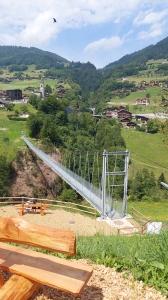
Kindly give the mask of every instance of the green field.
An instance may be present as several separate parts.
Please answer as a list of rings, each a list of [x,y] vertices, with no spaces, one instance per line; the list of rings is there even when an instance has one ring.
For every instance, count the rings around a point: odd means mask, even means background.
[[[40,84],[40,79],[33,79],[31,80],[22,80],[24,81],[18,80],[14,80],[12,83],[8,84],[7,84],[0,82],[0,90],[6,90],[17,89],[21,89],[22,91],[22,93],[29,94],[33,93],[32,92],[27,90],[25,92],[25,88],[29,86],[30,86],[38,90],[39,90]],[[55,89],[58,83],[58,80],[48,79],[44,79],[44,85],[46,86],[47,84],[51,86],[51,88],[55,90],[56,92],[56,89]]]
[[[129,202],[128,200],[127,209],[127,213],[130,214],[131,214],[131,208],[133,207],[139,211],[142,214],[154,222],[163,222],[168,224],[168,201],[166,202],[157,202],[153,203],[139,202]]]
[[[28,70],[22,72],[25,74],[28,74],[30,76],[38,76],[42,74],[42,72],[44,72],[47,70],[45,69],[37,70],[35,69],[35,65],[30,65],[29,67],[28,65]],[[8,69],[9,68],[4,68],[2,67],[1,66],[0,71],[3,71],[3,74],[0,74],[0,78],[3,78],[15,76],[13,75],[18,72],[15,71],[13,72],[9,72]]]
[[[145,92],[138,92],[140,91],[129,93],[131,94],[123,98],[112,98],[111,101],[112,103],[116,103],[117,105],[125,103],[125,105],[126,105],[130,106],[130,110],[132,109],[131,106],[135,106],[135,103],[138,98],[145,98],[147,93],[151,94],[150,95],[150,104],[146,106],[144,106],[147,111],[152,112],[153,110],[162,111],[163,109],[162,107],[158,106],[161,102],[161,92],[162,88],[160,87],[148,87]],[[137,106],[137,110],[138,108],[139,107],[143,107],[141,106]],[[109,105],[109,102],[108,103]]]
[[[14,113],[14,111],[7,111],[4,109],[0,109],[0,155],[4,153],[7,157],[9,161],[13,159],[17,152],[19,148],[21,148],[25,145],[23,141],[21,139],[21,131],[27,132],[26,131],[26,122],[24,121],[19,121],[9,120],[6,116]],[[29,104],[17,104],[14,106],[14,110],[18,110],[19,114],[21,112],[21,108],[23,105],[27,107],[27,111],[31,113],[35,113],[37,111]]]
[[[160,133],[154,134],[149,134],[145,132],[141,132],[131,129],[127,130],[122,128],[122,135],[126,143],[126,146],[130,153],[131,164],[129,166],[129,178],[133,177],[138,170],[142,170],[144,168],[148,168],[149,170],[154,172],[156,179],[159,177],[162,171],[168,181],[168,162],[167,158],[168,154],[168,150],[166,148],[163,143],[164,136]]]
[[[8,84],[7,84],[0,82],[0,90],[21,89],[22,91],[22,93],[31,94],[31,91],[25,90],[26,87],[30,86],[38,90],[39,90],[40,83],[40,79],[33,79],[27,80],[29,79],[19,80],[13,80],[13,82]],[[32,77],[41,77],[46,70],[35,70],[35,65],[31,65],[27,70],[23,72],[24,76],[27,74]],[[50,85],[54,92],[55,91],[57,90],[55,89],[58,84],[58,80],[50,79],[45,79],[44,77],[44,85]],[[0,74],[0,78],[13,77],[16,72],[13,72],[9,73],[7,69],[1,68],[0,70],[4,71],[3,72],[3,74]]]

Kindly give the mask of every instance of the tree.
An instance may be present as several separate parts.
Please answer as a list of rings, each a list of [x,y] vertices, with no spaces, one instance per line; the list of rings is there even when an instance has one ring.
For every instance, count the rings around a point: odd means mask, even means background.
[[[150,98],[151,96],[150,92],[149,94],[148,92],[146,95],[146,98]]]
[[[65,111],[65,103],[59,101],[54,97],[56,96],[54,96],[49,95],[51,96],[46,97],[48,98],[42,101],[40,101],[39,106],[39,110],[46,114],[55,115],[56,115],[57,112],[61,110],[64,111]]]
[[[51,94],[52,93],[52,89],[50,85],[48,84],[47,83],[44,89],[44,92],[48,94]]]
[[[152,120],[147,121],[147,132],[150,133],[157,133],[159,131],[160,127],[160,122],[159,124],[158,120],[154,120],[150,119]]]
[[[72,189],[64,189],[61,194],[61,199],[66,202],[75,202],[73,203],[77,202],[77,196],[76,192]]]
[[[156,185],[156,182],[155,177],[153,172],[149,173],[148,169],[145,168],[141,171],[143,172],[137,172],[135,177],[130,184],[130,188],[129,193],[131,195],[136,195],[138,199],[139,200],[141,201],[143,196],[151,196],[152,194],[152,192]]]
[[[7,196],[9,188],[10,181],[13,169],[10,163],[8,163],[6,157],[4,155],[0,155],[0,196],[2,197]]]
[[[28,112],[28,108],[26,104],[24,104],[20,106],[20,109],[23,113]]]
[[[39,102],[41,101],[37,95],[33,94],[29,97],[29,103],[37,109],[38,109]]]
[[[5,106],[7,110],[8,111],[12,111],[14,109],[14,105],[9,103],[10,104],[6,103]]]
[[[43,125],[40,132],[40,138],[43,139],[47,138],[53,143],[57,146],[60,146],[62,142],[61,143],[61,139],[59,133],[59,128],[55,123],[50,117],[46,117],[44,120]]]
[[[166,180],[163,172],[162,172],[157,181],[158,181],[158,182],[160,189],[161,189],[165,188],[159,183],[162,182],[166,182]]]
[[[33,115],[33,114],[29,116],[26,123],[27,128],[29,131],[29,133],[30,137],[35,138],[37,138],[38,137],[43,124],[43,122],[42,117],[38,115]]]

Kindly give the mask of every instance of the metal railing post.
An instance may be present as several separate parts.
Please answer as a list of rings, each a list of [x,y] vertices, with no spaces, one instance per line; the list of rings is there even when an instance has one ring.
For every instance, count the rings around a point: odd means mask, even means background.
[[[106,194],[106,164],[107,152],[108,151],[104,150],[103,155],[103,163],[102,178],[102,211],[101,218],[105,219],[103,218],[107,217],[105,215],[105,210]]]
[[[125,171],[124,180],[124,187],[123,202],[123,216],[124,218],[126,214],[127,204],[127,194],[128,178],[128,173],[129,157],[129,152],[130,151],[126,150],[125,157],[125,164],[124,173]]]

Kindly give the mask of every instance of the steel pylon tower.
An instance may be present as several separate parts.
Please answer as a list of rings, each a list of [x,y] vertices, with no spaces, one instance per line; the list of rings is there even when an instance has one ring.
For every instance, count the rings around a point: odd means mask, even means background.
[[[127,197],[128,177],[128,173],[129,155],[130,157],[129,152],[128,150],[124,151],[114,152],[109,152],[106,150],[104,150],[103,155],[103,162],[102,181],[102,212],[101,217],[104,218],[109,215],[109,217],[114,218],[120,218],[125,216],[126,215],[127,203]],[[120,214],[110,207],[110,211],[108,213],[107,210],[107,206],[106,199],[107,195],[106,190],[106,180],[107,176],[119,176],[123,175],[124,176],[123,181],[123,196],[122,213]],[[113,155],[120,155],[125,156],[124,166],[124,170],[122,171],[115,171],[111,172],[107,171],[107,160],[108,156],[112,156]],[[110,185],[113,186],[122,186],[120,185]]]

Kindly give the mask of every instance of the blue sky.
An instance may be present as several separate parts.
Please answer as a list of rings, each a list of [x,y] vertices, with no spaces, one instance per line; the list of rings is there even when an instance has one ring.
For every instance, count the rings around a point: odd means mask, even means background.
[[[154,44],[167,37],[168,17],[168,0],[161,0],[97,0],[21,0],[0,0],[0,45],[11,45],[31,47],[35,47],[55,53],[71,61],[90,62],[94,64],[97,68],[102,68],[110,63],[119,59],[125,55],[139,50],[149,45]],[[53,17],[57,19],[57,23],[53,23]]]

